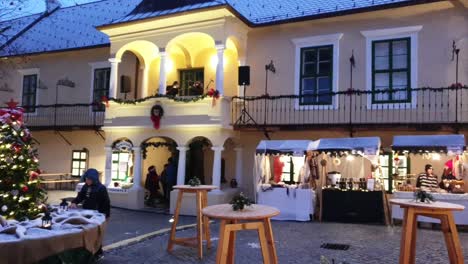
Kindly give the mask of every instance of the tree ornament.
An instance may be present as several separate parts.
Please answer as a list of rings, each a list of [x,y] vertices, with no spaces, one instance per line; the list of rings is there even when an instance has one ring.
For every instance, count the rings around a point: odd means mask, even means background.
[[[10,191],[11,195],[16,196],[19,194],[19,191],[15,189],[16,190],[12,190],[11,193]]]
[[[28,192],[29,189],[28,186],[24,186],[23,185],[22,190],[24,193]]]
[[[6,212],[8,209],[9,208],[5,205],[4,204],[1,208],[2,212]]]
[[[5,160],[7,164],[11,164],[13,161],[13,159],[11,157],[7,157]]]
[[[159,129],[160,127],[160,120],[162,116],[163,118],[164,112],[162,106],[157,104],[158,105],[154,105],[151,110],[151,119],[153,123],[153,127],[156,129]]]
[[[18,158],[18,160],[23,161],[24,159],[24,158],[21,154]]]

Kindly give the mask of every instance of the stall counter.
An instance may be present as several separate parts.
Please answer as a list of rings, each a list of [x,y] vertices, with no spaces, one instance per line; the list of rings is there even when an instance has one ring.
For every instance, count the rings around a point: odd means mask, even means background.
[[[446,202],[463,205],[466,208],[468,208],[468,193],[463,194],[441,193],[430,193],[435,199],[437,201]],[[463,210],[465,211],[460,211],[454,212],[454,217],[456,225],[468,225],[468,210]],[[414,192],[402,192],[398,191],[394,192],[392,198],[395,199],[414,199]],[[401,220],[403,217],[403,209],[396,205],[392,205],[392,218]],[[436,223],[440,223],[440,221],[436,219],[419,216],[418,219],[419,222]]]
[[[272,219],[277,220],[284,220],[307,221],[311,221],[310,215],[314,215],[315,199],[315,192],[311,189],[274,188],[264,191],[260,190],[258,193],[257,203],[274,207],[280,210],[280,214]]]

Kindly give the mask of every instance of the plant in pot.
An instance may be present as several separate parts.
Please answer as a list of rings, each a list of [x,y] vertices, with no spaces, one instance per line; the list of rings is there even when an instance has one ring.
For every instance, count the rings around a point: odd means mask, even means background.
[[[198,186],[202,184],[201,183],[198,177],[195,177],[191,178],[188,182],[188,184],[192,187]]]
[[[241,193],[233,197],[229,204],[231,204],[234,211],[242,210],[247,206],[251,206],[253,202],[241,192]]]

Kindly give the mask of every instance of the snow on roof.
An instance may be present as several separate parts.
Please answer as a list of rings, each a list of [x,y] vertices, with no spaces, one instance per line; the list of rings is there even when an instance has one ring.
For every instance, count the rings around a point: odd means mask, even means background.
[[[462,150],[465,146],[465,140],[464,135],[460,135],[412,135],[394,136],[393,141],[392,148],[396,150],[407,150],[411,149],[426,150],[438,149],[449,150]]]
[[[253,1],[245,0],[225,0],[229,4],[249,21],[258,25],[303,17],[320,16],[341,12],[362,9],[406,2],[413,2],[409,0],[257,0]]]
[[[36,14],[28,16],[27,16],[11,20],[0,22],[0,47],[1,47],[9,40],[18,34],[32,24],[38,19],[41,17],[41,14]]]
[[[142,0],[106,0],[69,7],[59,9],[48,16],[43,18],[27,31],[20,35],[17,39],[0,51],[0,56],[11,56],[25,54],[29,54],[89,47],[104,45],[109,44],[109,39],[107,35],[97,30],[95,27],[107,23],[124,16],[131,12]]]
[[[177,13],[216,6],[225,5],[224,1],[208,0],[171,0],[171,2],[162,2],[150,0],[143,0],[141,4],[127,16],[112,21],[112,23],[118,23],[127,22],[149,18],[172,14]]]
[[[109,45],[108,36],[96,29],[97,26],[126,22],[200,9],[226,5],[238,13],[250,25],[262,25],[304,18],[310,19],[316,17],[329,16],[348,13],[352,11],[366,10],[370,8],[388,8],[401,4],[414,4],[424,2],[423,0],[254,0],[172,0],[176,3],[154,3],[156,0],[104,0],[70,7],[62,8],[43,18],[5,47],[0,49],[0,57],[39,53]],[[21,30],[21,23],[30,24],[33,16],[29,18],[21,18],[21,22],[8,21],[14,25],[6,30],[11,30],[8,36],[17,35]]]

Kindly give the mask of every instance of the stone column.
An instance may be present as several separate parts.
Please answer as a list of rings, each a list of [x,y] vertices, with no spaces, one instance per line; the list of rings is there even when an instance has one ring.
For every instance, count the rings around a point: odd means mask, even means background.
[[[166,72],[166,68],[167,54],[163,48],[159,53],[161,57],[160,60],[160,64],[159,83],[159,94],[166,94],[166,85],[167,79]]]
[[[221,146],[215,146],[211,148],[214,152],[213,171],[212,181],[212,185],[214,185],[218,187],[218,190],[221,190],[221,167],[222,151],[225,149]]]
[[[241,187],[242,182],[243,164],[243,148],[239,147],[234,148],[234,149],[236,153],[236,158],[235,177],[238,184],[238,187]]]
[[[142,66],[140,69],[141,74],[142,78],[141,85],[141,98],[144,98],[148,96],[148,90],[149,72],[149,68],[148,66],[144,67]]]
[[[142,189],[141,185],[142,169],[141,149],[140,147],[133,147],[134,162],[133,173],[133,185],[132,189],[134,190],[138,190]]]
[[[217,53],[217,57],[218,61],[216,69],[216,75],[215,88],[219,91],[220,95],[224,95],[224,56],[225,45],[216,45]]]
[[[106,156],[105,167],[105,179],[104,183],[107,188],[111,183],[112,179],[112,147],[108,146],[106,146],[105,149]]]
[[[111,64],[110,82],[109,91],[109,97],[111,98],[115,98],[117,97],[118,83],[118,65],[121,61],[120,59],[114,58],[110,58],[109,61]]]
[[[177,150],[179,150],[178,173],[177,171],[177,185],[183,185],[185,184],[185,180],[186,160],[186,153],[189,148],[185,146],[181,146],[183,147],[177,147]]]

